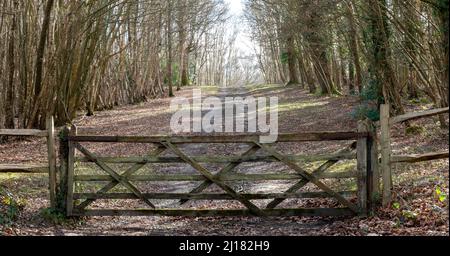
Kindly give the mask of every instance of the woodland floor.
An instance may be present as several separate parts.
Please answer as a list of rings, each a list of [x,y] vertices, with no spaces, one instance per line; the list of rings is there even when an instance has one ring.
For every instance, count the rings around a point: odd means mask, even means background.
[[[397,164],[394,168],[395,197],[393,206],[387,209],[380,209],[375,216],[365,218],[297,217],[275,218],[231,217],[206,217],[202,218],[180,217],[94,217],[55,221],[44,216],[43,211],[48,205],[47,179],[45,175],[0,174],[0,187],[25,202],[18,217],[12,224],[0,226],[0,235],[297,235],[449,235],[448,198],[441,201],[436,191],[440,190],[442,195],[448,195],[449,179],[448,174],[449,160],[441,160],[416,164]],[[220,96],[242,94],[257,96],[279,96],[279,132],[331,131],[356,130],[356,124],[351,113],[359,101],[355,96],[325,97],[309,94],[304,90],[276,85],[267,85],[237,90],[219,90],[213,87],[203,87],[203,94]],[[99,112],[93,117],[80,116],[75,122],[79,134],[124,135],[143,135],[170,134],[170,98],[152,100],[139,105],[119,107],[113,110]],[[448,150],[449,130],[440,130],[437,117],[413,122],[420,134],[406,133],[402,125],[392,129],[394,138],[393,149],[396,153],[421,153]],[[44,140],[28,139],[0,144],[0,163],[46,163],[46,148]],[[98,154],[119,156],[143,155],[152,148],[145,145],[125,145],[85,144],[88,148]],[[345,147],[349,142],[334,143],[301,143],[286,146],[281,150],[299,153],[330,153]],[[281,192],[290,186],[292,182],[273,182],[264,184],[256,183],[240,183],[231,185],[240,192]],[[245,150],[242,145],[217,146],[211,147],[200,145],[182,148],[191,155],[203,155],[208,153],[235,154]],[[168,186],[161,184],[141,184],[139,188],[146,191],[185,192],[195,185],[179,182]],[[260,173],[268,169],[288,172],[287,168],[276,164],[264,165],[255,163],[239,166],[238,171],[249,173]],[[144,207],[139,201],[122,201],[96,202],[92,207]],[[316,206],[333,204],[325,200],[289,200],[282,206]],[[184,165],[154,166],[157,172],[172,173],[194,173]],[[235,202],[216,204],[203,202],[188,203],[186,207],[207,208],[216,207],[229,208],[240,206]],[[348,188],[354,187],[351,181],[343,179],[328,183],[331,187]],[[338,172],[354,169],[355,163],[345,161],[330,170]],[[430,104],[423,102],[418,104],[406,103],[409,110],[425,109],[430,108]],[[176,95],[192,98],[192,88],[185,88]],[[176,202],[157,202],[157,206],[176,207]],[[92,166],[76,166],[81,171],[99,171]],[[99,185],[91,187],[76,187],[76,189],[97,190]],[[318,164],[305,164],[305,168],[312,169]],[[208,166],[213,171],[222,166]],[[304,190],[315,190],[308,186]],[[214,192],[221,191],[211,187]],[[119,170],[125,166],[116,166]]]

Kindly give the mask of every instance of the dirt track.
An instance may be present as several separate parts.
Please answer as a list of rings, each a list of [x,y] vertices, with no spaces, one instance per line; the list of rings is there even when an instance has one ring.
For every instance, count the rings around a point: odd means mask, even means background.
[[[6,232],[21,235],[325,235],[364,235],[421,234],[429,235],[448,234],[448,215],[443,215],[443,221],[440,225],[424,223],[394,229],[397,224],[392,219],[391,213],[367,220],[356,218],[300,218],[296,217],[284,218],[195,218],[173,217],[96,217],[73,220],[61,225],[55,225],[41,216],[40,210],[48,204],[45,188],[47,183],[44,176],[1,176],[0,181],[3,186],[25,198],[27,203],[25,208],[16,224]],[[355,97],[320,97],[306,94],[302,89],[273,86],[266,88],[248,89],[247,94],[255,96],[265,96],[274,95],[280,97],[280,132],[292,132],[330,130],[355,130],[356,124],[350,115],[352,108],[358,103]],[[81,117],[74,122],[79,128],[79,134],[128,135],[139,135],[170,134],[170,125],[169,99],[157,99],[137,106],[128,106],[98,113],[92,117]],[[40,140],[32,140],[0,145],[0,162],[24,162],[32,159],[38,162],[45,162],[45,145]],[[129,148],[124,145],[110,146],[102,145],[98,146],[92,145],[90,149],[103,155],[130,155],[143,154],[150,149],[146,146]],[[416,165],[428,173],[448,188],[448,174],[444,171],[448,166],[448,160],[432,163]],[[297,152],[333,152],[346,145],[337,143],[331,144],[318,144],[307,143],[289,148]],[[200,144],[183,148],[188,155],[203,155],[212,151],[225,153],[245,150],[243,145],[223,148],[209,148]],[[442,136],[448,137],[448,133],[434,135],[418,141],[416,149],[427,148],[448,148],[448,144],[441,140]],[[153,188],[164,189],[168,192],[187,192],[194,184],[178,183],[168,187],[153,186]],[[238,183],[233,185],[236,190],[252,192],[264,190],[261,184]],[[194,169],[183,166],[167,167],[162,166],[157,170],[166,173],[183,171],[191,174]],[[256,173],[268,167],[260,164],[253,164],[237,169],[249,173]],[[223,90],[218,92],[209,91],[209,95],[241,95],[247,91]],[[273,189],[285,190],[291,183],[274,183],[267,186]],[[191,207],[206,207],[212,204],[205,202],[199,202],[187,205]],[[189,98],[192,92],[186,88],[177,94]],[[395,143],[400,146],[409,142],[400,136]],[[275,165],[268,168],[283,171],[285,167]],[[132,205],[136,202],[127,202],[119,205]],[[431,197],[426,190],[424,196]],[[164,206],[174,206],[172,202]],[[230,203],[232,207],[240,204]],[[221,167],[208,166],[212,169]]]

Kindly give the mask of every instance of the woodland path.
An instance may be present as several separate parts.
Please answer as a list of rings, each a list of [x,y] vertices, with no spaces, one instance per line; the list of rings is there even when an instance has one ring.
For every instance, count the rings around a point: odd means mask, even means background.
[[[390,212],[385,216],[367,219],[351,218],[288,217],[280,218],[226,217],[189,218],[183,217],[95,217],[71,220],[65,223],[56,225],[41,215],[40,211],[48,205],[47,184],[46,176],[37,176],[11,174],[0,176],[0,185],[27,201],[26,206],[16,223],[11,229],[11,233],[19,235],[298,235],[342,235],[443,234],[448,234],[448,220],[439,226],[392,228],[396,225]],[[228,89],[218,89],[204,88],[205,96],[215,95],[219,97],[252,95],[256,97],[263,96],[278,96],[280,100],[280,132],[291,132],[335,130],[353,130],[357,126],[350,113],[358,103],[357,97],[323,97],[309,94],[304,90],[274,85],[254,88]],[[119,107],[113,110],[102,111],[91,117],[80,116],[75,122],[79,129],[79,134],[126,135],[150,135],[170,133],[170,121],[171,113],[169,109],[170,99],[153,99],[140,105]],[[0,145],[0,162],[18,163],[29,162],[31,158],[35,162],[45,162],[45,142],[38,140],[26,140]],[[149,148],[107,147],[88,147],[105,155],[134,155],[148,152]],[[415,142],[415,150],[448,148],[448,144],[442,140],[442,133]],[[438,179],[448,182],[448,161],[431,165],[415,165]],[[191,145],[181,149],[191,155],[201,155],[213,150],[238,152],[246,149],[236,145],[214,149],[201,145]],[[344,145],[302,144],[296,149],[300,152],[332,152],[340,148]],[[166,190],[160,192],[185,192],[190,184],[178,183],[168,187],[158,187]],[[236,190],[245,189],[249,192],[263,189],[257,184],[234,184]],[[396,148],[403,148],[409,144],[408,138],[400,134],[394,134],[397,138],[395,142]],[[160,167],[163,172],[195,171],[184,166]],[[252,164],[237,170],[255,173],[268,166]],[[192,88],[185,88],[175,94],[192,99]],[[212,205],[199,202],[189,202],[187,206],[205,207]],[[290,184],[274,183],[267,187],[283,189]],[[429,180],[423,181],[422,176],[427,174],[422,173],[417,179],[426,187],[430,187]],[[173,207],[178,203],[173,201],[159,205]],[[404,189],[408,194],[411,188],[407,183]],[[425,198],[429,196],[416,192],[418,196]],[[280,166],[271,169],[282,170]],[[410,172],[404,174],[411,178]],[[241,206],[235,203],[229,206]]]
[[[163,217],[155,217],[115,217],[113,223],[105,229],[104,225],[109,225],[104,221],[109,218],[99,217],[89,219],[87,223],[73,230],[58,229],[59,233],[69,235],[80,235],[93,234],[118,235],[122,234],[133,235],[182,235],[186,234],[203,235],[225,234],[236,235],[242,235],[249,232],[258,235],[274,233],[274,230],[282,230],[283,234],[309,234],[315,231],[320,232],[321,227],[327,223],[320,219],[300,222],[298,218],[271,218],[267,219],[234,217],[225,218],[221,217],[213,218],[185,218]],[[216,147],[209,144],[188,144],[179,147],[183,152],[190,156],[196,156],[207,155],[213,151],[220,153],[242,153],[248,150],[249,145],[233,144],[222,147]],[[210,96],[218,97],[222,102],[225,109],[226,97],[246,97],[251,93],[244,87],[218,88],[217,92],[202,96],[203,99]],[[151,184],[153,189],[157,186],[159,191],[171,193],[185,193],[197,186],[199,182],[172,182],[169,184]],[[238,172],[257,173],[262,169],[269,168],[281,170],[280,164],[252,163],[236,168]],[[231,207],[243,207],[237,202],[226,203],[222,202],[203,202],[189,201],[184,207],[206,208],[223,207],[227,204]],[[186,173],[198,174],[196,170],[187,165],[174,166],[168,167],[155,167],[159,173]],[[237,182],[231,185],[237,192],[261,192],[261,186],[244,182]],[[179,208],[178,200],[162,200],[154,204],[158,207]],[[268,187],[287,189],[293,182],[281,182],[273,181],[263,184]],[[204,166],[213,172],[217,171],[222,165],[203,164]],[[220,188],[213,186],[206,191],[215,192],[223,192]],[[248,121],[246,116],[233,117],[242,118],[246,125]],[[146,207],[141,201],[137,207]],[[201,135],[207,136],[209,134],[202,130]],[[170,151],[166,156],[175,156]],[[203,118],[208,111],[202,111]],[[145,185],[141,185],[140,189],[146,189]]]

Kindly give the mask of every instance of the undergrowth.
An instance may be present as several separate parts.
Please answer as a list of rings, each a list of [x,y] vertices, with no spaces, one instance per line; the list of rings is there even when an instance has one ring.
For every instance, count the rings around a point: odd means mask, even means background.
[[[9,226],[14,223],[14,222],[18,217],[20,213],[21,209],[22,211],[26,204],[26,200],[19,198],[15,196],[5,188],[1,186],[0,187],[0,225],[5,226]]]

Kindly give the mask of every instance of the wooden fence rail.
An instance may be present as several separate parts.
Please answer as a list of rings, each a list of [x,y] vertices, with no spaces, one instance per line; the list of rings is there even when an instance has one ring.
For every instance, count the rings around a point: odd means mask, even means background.
[[[68,216],[88,216],[97,215],[104,216],[125,215],[129,216],[148,215],[187,216],[232,216],[236,215],[271,216],[284,216],[303,215],[308,216],[365,215],[370,209],[373,189],[377,183],[373,181],[373,160],[372,132],[364,125],[360,125],[358,132],[331,132],[280,134],[276,143],[270,144],[260,144],[258,135],[208,136],[86,136],[77,135],[76,127],[66,128],[60,137],[60,174],[59,205],[63,207]],[[351,146],[333,154],[305,155],[292,155],[281,153],[273,145],[284,142],[322,141],[335,141],[346,140],[355,141]],[[83,143],[146,143],[158,146],[148,156],[116,157],[102,157],[91,151]],[[179,148],[179,144],[194,144],[206,144],[228,143],[248,145],[248,149],[237,156],[190,156]],[[158,209],[153,200],[179,200],[180,206],[191,200],[231,200],[239,202],[245,209]],[[240,193],[228,184],[235,181],[269,181],[271,180],[291,180],[297,182],[284,192],[270,193]],[[140,182],[152,182],[155,181],[169,182],[178,181],[196,181],[201,183],[186,193],[149,193],[142,191],[136,184]],[[238,173],[233,170],[241,164],[251,162],[281,162],[295,173],[281,173],[277,172],[256,174]],[[275,208],[283,201],[295,198],[330,198],[336,200],[340,206],[336,208]],[[198,174],[185,174],[181,173],[165,174],[147,173],[138,176],[138,171],[148,164],[161,164],[184,163],[195,170]],[[148,209],[105,209],[91,208],[93,203],[100,199],[106,200],[117,199],[130,199],[139,200],[146,204]],[[357,189],[353,191],[335,191],[321,180],[339,178],[352,178],[356,180]],[[325,172],[332,166],[342,160],[357,159],[357,170],[340,173]],[[77,163],[94,163],[104,174],[77,174]],[[87,192],[79,191],[84,185],[74,189],[74,183],[99,182],[106,184],[95,192]],[[322,165],[312,172],[308,172],[298,165],[297,160],[308,161],[323,161]],[[214,173],[200,163],[219,163],[223,165],[219,171]],[[321,191],[300,192],[300,189],[311,183],[317,186]],[[128,168],[120,172],[110,166],[112,164],[130,164]],[[221,193],[206,192],[207,188],[214,184],[221,189]],[[258,206],[252,200],[271,200],[265,207]],[[120,193],[114,190],[119,184],[128,191]],[[163,152],[170,152],[173,156],[163,156]],[[356,202],[349,199],[356,196]],[[76,152],[82,156],[76,157]]]
[[[46,121],[46,130],[26,129],[0,129],[0,136],[27,137],[43,137],[47,139],[47,151],[48,165],[20,164],[0,164],[0,173],[47,173],[49,176],[49,191],[51,208],[56,206],[56,168],[57,170],[56,162],[55,139],[55,133],[54,118],[49,116]]]
[[[422,154],[400,155],[392,155],[390,129],[395,124],[417,119],[443,114],[449,112],[449,108],[434,109],[420,112],[407,113],[403,115],[392,117],[390,117],[390,105],[386,104],[382,104],[380,110],[380,119],[381,141],[380,139],[381,147],[381,167],[383,179],[383,205],[387,206],[391,203],[392,197],[392,177],[391,164],[396,163],[412,163],[449,158],[449,152],[434,152]]]
[[[229,135],[225,136],[221,135],[195,136],[97,136],[93,135],[89,136],[68,136],[68,140],[75,142],[121,143],[160,143],[164,141],[169,141],[173,144],[194,144],[229,143],[233,144],[252,143],[260,140],[260,135],[255,135]],[[370,132],[315,132],[305,133],[283,134],[279,134],[278,137],[277,142],[285,142],[330,141],[335,141],[352,140],[360,138],[365,138],[370,136]]]

